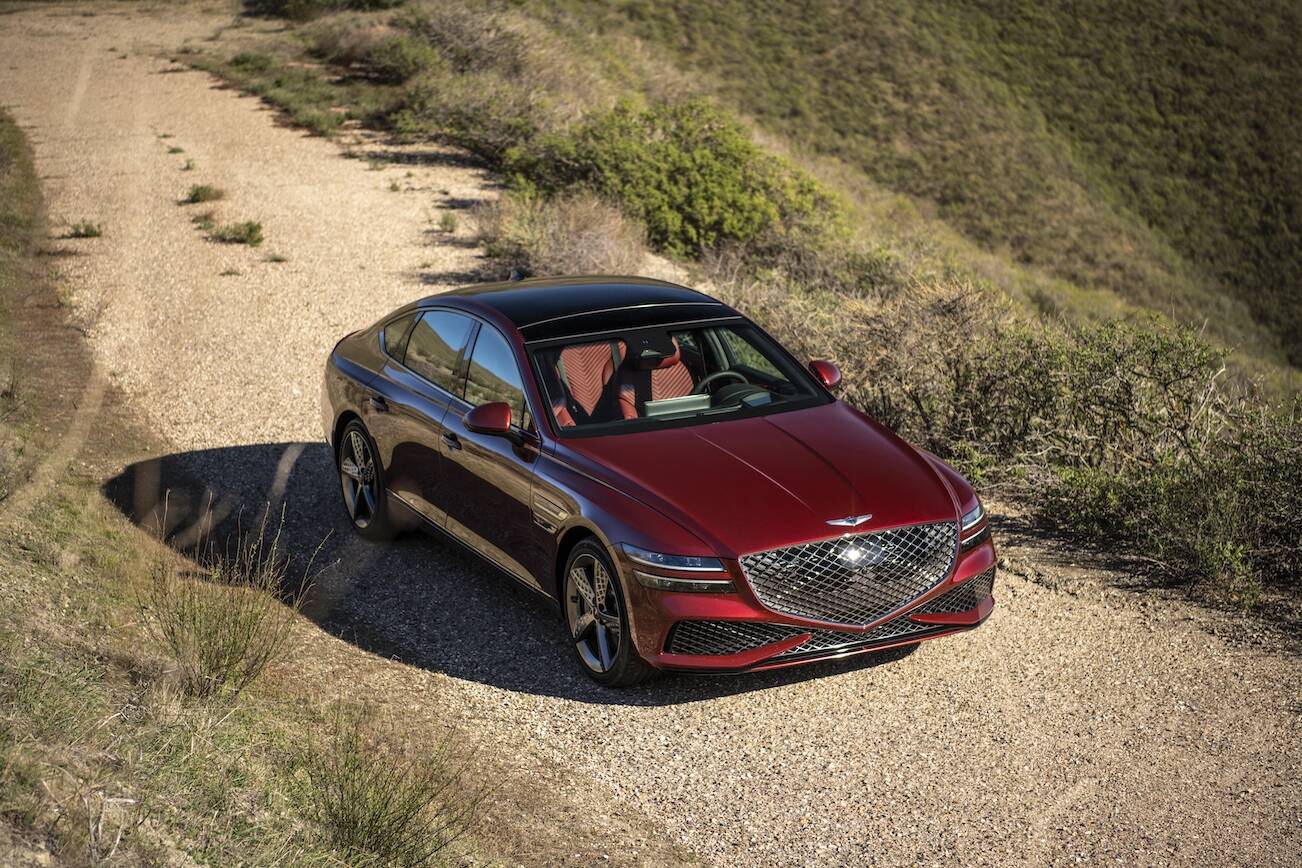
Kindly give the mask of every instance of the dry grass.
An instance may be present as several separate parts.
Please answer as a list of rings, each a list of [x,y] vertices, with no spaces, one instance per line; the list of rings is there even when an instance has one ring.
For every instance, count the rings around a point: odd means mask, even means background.
[[[395,729],[366,712],[339,707],[328,740],[307,750],[303,759],[310,783],[310,803],[327,838],[344,854],[349,865],[410,866],[430,864],[469,829],[486,794],[465,779],[465,758],[459,755],[456,740],[450,734],[433,744],[410,745],[395,737]]]
[[[516,272],[532,276],[591,274],[634,274],[641,270],[645,257],[645,237],[641,227],[616,207],[590,194],[582,193],[554,199],[508,195],[478,208],[473,215],[478,238],[505,273]]]
[[[233,551],[219,554],[207,540],[207,530],[201,528],[195,554],[197,568],[189,567],[171,553],[161,556],[154,567],[151,584],[142,607],[146,623],[152,635],[167,649],[175,666],[180,685],[187,694],[200,698],[233,698],[247,688],[285,649],[304,593],[305,581],[297,588],[288,587],[287,565],[280,547],[280,532],[269,535],[266,516],[255,532],[234,540]]]

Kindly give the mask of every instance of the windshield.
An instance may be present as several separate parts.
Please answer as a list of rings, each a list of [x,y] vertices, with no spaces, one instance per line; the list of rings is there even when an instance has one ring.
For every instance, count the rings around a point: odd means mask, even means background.
[[[532,354],[557,426],[563,435],[616,433],[710,422],[739,417],[762,415],[824,403],[831,400],[812,378],[764,333],[749,324],[737,323],[724,325],[660,327],[549,343]]]

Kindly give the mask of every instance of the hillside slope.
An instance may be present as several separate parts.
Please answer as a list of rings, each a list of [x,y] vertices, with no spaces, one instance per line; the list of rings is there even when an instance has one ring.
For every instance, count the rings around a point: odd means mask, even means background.
[[[1208,319],[1213,335],[1267,357],[1302,362],[1302,151],[1297,147],[1302,121],[1295,95],[1302,90],[1302,18],[1294,4],[1272,0],[1235,5],[1178,2],[1090,4],[1006,0],[918,5],[893,0],[723,0],[705,5],[677,0],[568,1],[559,23],[638,36],[706,75],[723,96],[770,128],[811,151],[843,159],[877,182],[933,205],[937,215],[982,246],[1086,288],[1112,289],[1126,299],[1196,323]]]

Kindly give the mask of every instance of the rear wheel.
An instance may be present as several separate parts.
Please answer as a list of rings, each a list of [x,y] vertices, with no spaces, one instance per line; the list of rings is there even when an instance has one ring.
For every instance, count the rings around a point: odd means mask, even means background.
[[[591,677],[603,685],[615,687],[629,686],[642,681],[656,672],[638,656],[632,639],[625,599],[615,568],[602,548],[593,541],[586,540],[576,545],[566,564],[563,604],[567,624],[580,662]]]
[[[383,477],[374,443],[360,421],[354,420],[346,426],[338,444],[337,462],[345,508],[356,531],[365,538],[376,541],[385,540],[394,536],[396,528],[391,519]]]

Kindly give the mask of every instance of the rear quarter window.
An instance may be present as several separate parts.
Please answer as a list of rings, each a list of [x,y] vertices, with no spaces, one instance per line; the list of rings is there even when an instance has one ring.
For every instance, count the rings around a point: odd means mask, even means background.
[[[472,322],[468,317],[449,311],[432,311],[424,314],[412,330],[408,339],[406,352],[403,362],[409,369],[421,377],[438,386],[455,393],[454,383],[457,365],[470,333]]]
[[[386,353],[399,362],[403,360],[412,326],[416,319],[416,314],[410,314],[403,317],[398,318],[385,325],[382,331],[382,347]]]

